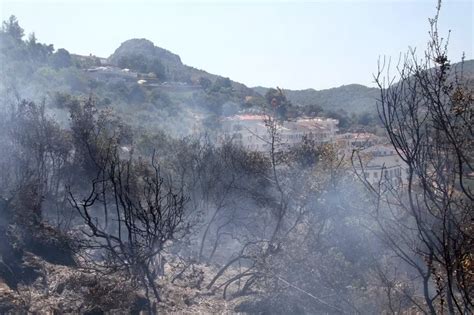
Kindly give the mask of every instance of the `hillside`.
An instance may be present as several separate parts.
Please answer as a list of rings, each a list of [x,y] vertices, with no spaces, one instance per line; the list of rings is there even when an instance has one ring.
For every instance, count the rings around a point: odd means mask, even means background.
[[[5,104],[19,97],[36,101],[45,101],[48,108],[56,108],[57,102],[67,95],[78,97],[94,97],[99,107],[111,107],[120,117],[124,117],[134,127],[150,130],[164,130],[178,137],[201,131],[205,132],[218,126],[219,117],[231,115],[240,112],[259,111],[267,101],[264,97],[269,88],[257,87],[252,89],[238,82],[183,64],[179,55],[157,46],[151,41],[144,39],[131,39],[124,42],[107,58],[71,54],[65,49],[55,50],[53,46],[40,43],[34,37],[26,40],[11,37],[2,33],[0,37],[0,60],[5,79],[0,82],[0,96]],[[335,118],[340,121],[340,127],[345,129],[372,126],[377,123],[375,106],[379,91],[362,85],[351,84],[344,86],[318,91],[313,89],[297,90],[283,90],[286,97],[294,106],[293,112],[297,115],[317,115]],[[469,78],[474,71],[474,61],[465,62],[464,71]]]
[[[136,64],[137,59],[144,59],[142,63],[152,63],[150,69],[157,68],[162,71],[163,80],[175,82],[184,82],[195,85],[206,85],[205,80],[209,80],[213,83],[217,81],[227,79],[224,77],[212,74],[206,72],[183,64],[179,55],[173,53],[165,49],[155,46],[154,43],[146,39],[131,39],[122,43],[107,60],[111,64],[119,67],[123,67],[123,63],[132,58]],[[234,81],[230,81],[233,89],[241,95],[255,95],[253,90],[240,83]]]
[[[352,113],[359,114],[365,112],[375,112],[376,101],[379,96],[379,89],[356,84],[352,84],[323,90],[308,89],[300,90],[292,90],[284,89],[286,96],[294,105],[303,106],[317,105],[327,111],[332,110],[334,111],[343,110],[350,114]],[[463,72],[465,78],[473,85],[474,79],[474,60],[468,60],[463,63],[454,63],[453,66],[456,72]],[[262,95],[265,95],[269,88],[259,86],[252,89]]]
[[[293,104],[301,106],[317,105],[321,106],[324,110],[339,110],[343,109],[349,113],[353,113],[370,112],[375,110],[375,103],[378,96],[378,89],[372,88],[357,84],[352,84],[324,90],[304,89],[306,90],[284,90],[287,97]],[[263,95],[264,95],[269,88],[259,87],[255,87],[254,90]]]
[[[176,136],[188,135],[197,129],[209,128],[215,125],[216,116],[230,115],[259,103],[263,99],[260,95],[244,85],[224,77],[208,73],[183,64],[179,56],[157,46],[145,39],[131,39],[121,44],[111,56],[104,58],[71,54],[65,49],[58,49],[55,53],[53,45],[41,44],[34,39],[24,40],[1,33],[0,38],[0,62],[5,80],[0,81],[0,96],[4,104],[14,101],[17,96],[36,101],[45,101],[48,108],[55,109],[57,101],[67,95],[78,97],[94,97],[99,107],[111,107],[119,116],[124,117],[133,126],[147,129],[164,130]]]

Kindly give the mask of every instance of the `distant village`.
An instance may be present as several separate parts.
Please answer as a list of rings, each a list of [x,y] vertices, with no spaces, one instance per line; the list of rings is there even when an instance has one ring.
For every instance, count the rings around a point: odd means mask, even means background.
[[[283,149],[288,149],[302,142],[305,137],[317,145],[331,144],[335,147],[340,158],[349,160],[354,157],[354,167],[357,174],[365,179],[372,185],[383,183],[393,185],[404,182],[405,165],[398,155],[393,146],[387,143],[387,139],[370,133],[339,133],[338,120],[329,118],[317,117],[313,118],[300,118],[290,121],[286,121],[278,125],[279,142]],[[224,118],[222,123],[223,139],[229,139],[249,150],[261,152],[269,152],[271,144],[270,137],[265,121],[268,117],[264,115],[236,115],[231,117]],[[353,157],[353,152],[357,152],[357,156]]]
[[[399,183],[403,183],[405,179],[406,167],[404,163],[386,139],[371,133],[339,133],[338,119],[315,117],[313,118],[300,118],[278,124],[279,145],[281,149],[288,149],[302,142],[305,137],[317,145],[330,144],[334,145],[340,158],[348,160],[353,158],[355,173],[365,179],[369,184],[376,185],[382,183],[393,185]],[[270,150],[269,132],[265,123],[267,116],[259,114],[241,114],[223,118],[221,122],[222,133],[219,137],[218,141],[228,140],[249,150],[264,153]],[[135,72],[129,69],[123,69],[108,63],[107,59],[87,56],[76,56],[86,59],[95,58],[96,62],[94,66],[84,70],[96,79],[119,80],[134,82],[140,85],[148,87],[164,88],[168,90],[191,90],[200,87],[186,82],[162,82],[152,73],[147,74]],[[195,134],[199,131],[199,122],[193,128]],[[196,114],[196,120],[199,121],[203,119]],[[352,156],[357,151],[357,157]]]

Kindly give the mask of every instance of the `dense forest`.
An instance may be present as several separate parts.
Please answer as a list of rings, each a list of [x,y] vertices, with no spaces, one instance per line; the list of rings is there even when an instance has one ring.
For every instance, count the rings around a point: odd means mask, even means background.
[[[388,76],[389,64],[380,64],[375,88],[353,85],[322,91],[255,88],[182,64],[180,57],[142,38],[125,41],[109,58],[77,55],[38,41],[34,33],[27,37],[15,16],[3,22],[0,37],[1,80],[0,85],[0,313],[76,313],[93,314],[116,313],[161,313],[340,314],[469,314],[473,312],[474,277],[473,144],[474,91],[472,61],[451,64],[437,30],[437,17],[430,21],[430,40],[424,55],[409,51],[398,68],[397,81]],[[288,122],[314,117],[336,118],[341,132],[371,133],[382,138],[405,166],[402,181],[369,180],[366,169],[369,155],[356,148],[343,155],[335,142],[319,143],[307,137],[289,148],[282,141],[282,126]],[[229,138],[221,138],[223,121],[235,115],[264,115],[266,152],[251,150]]]

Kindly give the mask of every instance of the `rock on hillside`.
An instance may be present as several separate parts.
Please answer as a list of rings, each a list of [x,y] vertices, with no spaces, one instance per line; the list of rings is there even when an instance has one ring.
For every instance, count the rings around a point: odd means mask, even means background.
[[[163,66],[164,76],[163,80],[168,81],[185,82],[194,84],[198,84],[202,78],[214,82],[219,79],[225,79],[223,77],[206,72],[183,64],[179,55],[173,53],[165,49],[155,46],[154,43],[146,39],[131,39],[122,43],[108,59],[108,62],[113,65],[119,65],[121,59],[126,58],[136,59],[141,56],[146,62],[150,63],[150,68],[153,68],[153,63],[159,63]],[[230,81],[235,92],[243,98],[246,96],[259,96],[253,90],[238,82]]]
[[[187,81],[184,71],[184,67],[179,56],[159,47],[156,47],[151,41],[144,39],[131,39],[122,43],[108,59],[108,62],[117,66],[130,68],[139,72],[154,72],[157,76],[167,80],[182,81]]]
[[[146,39],[131,39],[122,43],[108,59],[111,64],[117,64],[120,58],[123,57],[133,55],[142,55],[149,58],[154,57],[158,58],[163,65],[175,68],[184,67],[179,56],[170,52],[170,51],[164,49],[156,46],[150,41]]]

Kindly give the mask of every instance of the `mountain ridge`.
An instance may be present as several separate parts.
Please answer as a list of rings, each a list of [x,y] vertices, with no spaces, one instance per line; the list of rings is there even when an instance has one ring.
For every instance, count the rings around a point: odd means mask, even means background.
[[[344,110],[349,113],[375,112],[375,99],[378,94],[378,89],[355,83],[336,87],[322,90],[317,90],[310,88],[301,90],[283,89],[287,97],[294,105],[303,107],[313,105],[317,105],[326,110],[331,110],[335,111]],[[183,64],[179,55],[168,50],[155,45],[152,41],[141,38],[134,39],[130,39],[122,43],[107,60],[114,65],[118,65],[120,58],[124,58],[130,56],[144,55],[148,58],[156,58],[163,64],[165,80],[187,82],[193,84],[202,84],[201,80],[205,79],[214,82],[220,78],[229,79],[224,76],[208,73],[207,71],[199,69]],[[238,91],[243,97],[250,96],[264,96],[269,89],[261,86],[255,87],[248,87],[244,84],[230,79],[232,87]]]
[[[200,120],[207,126],[214,126],[218,117],[235,114],[239,112],[259,112],[267,103],[265,95],[269,88],[263,87],[251,87],[223,76],[214,74],[184,64],[179,55],[158,46],[148,39],[138,38],[127,40],[120,44],[109,57],[103,58],[73,54],[64,49],[54,50],[53,46],[12,37],[4,32],[0,37],[0,55],[7,79],[0,86],[0,92],[6,96],[8,91],[14,91],[18,95],[38,101],[46,97],[53,103],[58,93],[69,94],[76,96],[95,96],[100,106],[113,106],[122,116],[135,121],[138,126],[159,126],[172,129],[178,121],[185,120],[187,125],[194,125],[197,117],[204,117]],[[376,115],[376,100],[380,94],[378,89],[355,83],[322,90],[310,88],[301,90],[282,89],[286,97],[293,105],[293,112],[299,115],[318,115],[339,119],[346,127],[363,116],[373,119]],[[474,73],[474,60],[468,60],[465,65],[465,71],[472,77]]]
[[[294,105],[301,106],[306,106],[317,105],[326,110],[344,110],[350,113],[358,113],[366,111],[375,111],[376,99],[380,90],[370,87],[355,83],[327,89],[319,90],[311,88],[299,90],[283,89],[283,91],[287,97]],[[258,86],[260,87],[252,87],[257,92],[263,96],[269,88]]]
[[[349,113],[376,112],[376,101],[379,96],[380,90],[376,87],[370,87],[355,83],[330,88],[318,90],[311,88],[295,90],[295,89],[282,89],[287,97],[294,105],[301,106],[306,106],[317,105],[326,110],[343,110]],[[467,84],[474,84],[474,59],[472,59],[451,64],[456,73],[463,71],[464,77],[470,82]],[[253,90],[262,95],[264,95],[270,88],[260,86],[252,87]]]
[[[214,82],[221,78],[230,80],[233,88],[252,95],[256,95],[253,90],[242,83],[231,80],[226,76],[210,73],[204,70],[187,65],[183,63],[180,56],[164,48],[157,46],[150,40],[142,38],[135,38],[124,41],[107,59],[107,61],[114,65],[119,65],[120,58],[123,58],[129,56],[144,56],[147,58],[156,58],[154,62],[161,62],[164,68],[164,75],[166,80],[184,82],[195,84],[202,84],[204,83],[199,79],[204,78]]]

